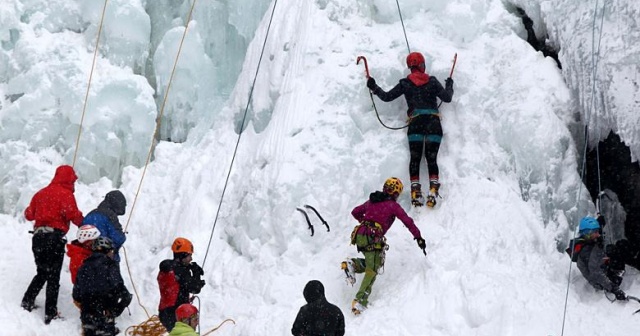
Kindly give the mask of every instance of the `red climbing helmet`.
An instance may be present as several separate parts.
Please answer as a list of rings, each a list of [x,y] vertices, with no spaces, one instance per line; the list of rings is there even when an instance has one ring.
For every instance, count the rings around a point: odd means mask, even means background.
[[[425,59],[423,55],[421,53],[417,52],[412,52],[407,56],[406,61],[408,68],[412,68],[417,67],[423,70],[425,69]]]
[[[186,303],[181,305],[176,309],[175,316],[176,314],[176,320],[180,321],[196,316],[198,313],[198,309],[194,306],[192,304]]]

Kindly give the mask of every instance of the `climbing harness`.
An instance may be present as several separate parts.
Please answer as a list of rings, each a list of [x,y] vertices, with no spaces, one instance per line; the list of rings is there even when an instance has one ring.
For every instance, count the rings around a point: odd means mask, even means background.
[[[585,139],[581,169],[581,181],[584,181],[586,170],[586,161],[588,145],[588,127],[595,102],[595,91],[596,87],[595,83],[597,78],[597,67],[596,54],[599,61],[600,46],[606,6],[606,2],[603,3],[602,8],[602,13],[600,27],[600,33],[597,52],[595,50],[595,34],[598,9],[598,0],[596,0],[594,10],[592,30],[592,70],[593,80],[592,97],[590,109],[586,116],[585,128],[584,131]],[[569,291],[571,282],[572,261],[569,261],[569,267],[564,304],[562,323],[561,336],[565,335],[564,334],[568,302]],[[578,203],[581,198],[582,188],[583,183],[579,184],[578,194],[576,200],[576,207],[579,211],[579,205]],[[572,247],[570,256],[573,261],[574,258],[574,250]],[[575,229],[572,241],[577,240],[576,231]],[[599,171],[598,173],[598,179],[600,179]],[[599,162],[598,164],[598,171],[599,169]]]
[[[314,228],[310,221],[309,217],[307,213],[304,209],[297,207],[296,210],[300,212],[304,215],[306,221],[311,232],[311,236],[315,235],[314,234]],[[315,208],[309,205],[305,204],[304,208],[311,209],[317,216],[327,228],[327,232],[330,232],[330,228],[328,224],[319,213]]]
[[[83,106],[82,113],[77,136],[75,149],[72,163],[72,167],[75,167],[76,160],[79,147],[79,143],[81,135],[83,123],[85,115],[93,74],[95,67],[99,45],[101,33],[103,26],[108,0],[105,0],[98,29],[95,48],[93,58],[91,69],[90,71],[88,83]]]

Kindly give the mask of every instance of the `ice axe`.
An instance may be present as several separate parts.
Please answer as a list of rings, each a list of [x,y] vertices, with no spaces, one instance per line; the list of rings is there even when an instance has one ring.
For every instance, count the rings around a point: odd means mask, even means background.
[[[364,62],[366,77],[367,79],[370,78],[369,70],[368,65],[368,64],[367,60],[365,56],[359,56],[358,55],[356,64],[359,65],[359,64],[361,60]]]
[[[454,70],[457,60],[457,53],[455,53],[454,56],[453,60],[453,64],[450,72],[449,78],[453,78],[452,77]]]

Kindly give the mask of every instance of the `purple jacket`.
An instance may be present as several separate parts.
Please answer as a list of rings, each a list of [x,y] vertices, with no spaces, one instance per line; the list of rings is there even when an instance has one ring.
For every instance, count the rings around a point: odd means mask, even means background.
[[[382,225],[383,235],[389,230],[396,218],[400,219],[412,234],[414,238],[420,238],[421,234],[411,217],[409,217],[400,205],[386,194],[380,191],[376,191],[370,195],[370,199],[364,203],[354,208],[351,213],[354,218],[360,222],[365,221],[373,221]]]

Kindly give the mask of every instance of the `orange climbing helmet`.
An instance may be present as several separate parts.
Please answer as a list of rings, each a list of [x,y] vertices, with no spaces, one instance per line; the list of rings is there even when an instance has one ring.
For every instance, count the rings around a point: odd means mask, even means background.
[[[398,178],[394,177],[389,177],[385,182],[383,186],[383,192],[384,192],[390,195],[398,196],[402,193],[403,189],[403,185],[402,181]]]
[[[179,237],[174,240],[174,241],[172,245],[172,251],[175,253],[184,253],[193,254],[193,245],[188,239],[180,237]]]
[[[416,67],[424,71],[425,67],[425,59],[423,55],[421,53],[417,52],[411,52],[407,57],[406,59],[407,67],[411,69]]]

